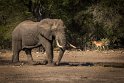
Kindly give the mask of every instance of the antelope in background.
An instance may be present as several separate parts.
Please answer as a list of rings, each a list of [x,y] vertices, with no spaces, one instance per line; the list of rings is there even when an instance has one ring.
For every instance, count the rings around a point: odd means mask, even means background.
[[[92,41],[92,45],[95,45],[96,50],[102,51],[100,50],[106,50],[107,49],[108,51],[108,47],[110,42],[108,39],[103,39],[100,41]]]

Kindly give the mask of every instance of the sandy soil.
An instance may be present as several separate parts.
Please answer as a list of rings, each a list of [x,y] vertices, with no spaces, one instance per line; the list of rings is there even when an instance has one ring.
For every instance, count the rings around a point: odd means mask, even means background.
[[[27,59],[25,53],[23,52],[20,53],[20,65],[15,65],[12,63],[11,62],[11,57],[12,53],[13,52],[9,51],[0,52],[0,83],[123,83],[124,81],[124,49],[120,49],[118,50],[114,50],[104,51],[98,52],[100,51],[66,51],[61,62],[61,65],[59,66],[49,67],[49,66],[37,64],[38,65],[31,65],[27,64],[26,59]],[[34,50],[32,53],[35,61],[40,61],[46,58],[45,54],[40,53],[36,53]],[[54,60],[56,60],[58,55],[58,53],[56,50],[54,53],[55,55]]]

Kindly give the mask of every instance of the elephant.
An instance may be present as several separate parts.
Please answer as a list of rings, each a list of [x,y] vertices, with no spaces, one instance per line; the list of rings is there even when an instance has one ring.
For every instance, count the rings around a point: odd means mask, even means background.
[[[34,62],[32,56],[31,52],[33,48],[34,48],[38,47],[43,46],[46,52],[47,58],[47,65],[59,65],[64,53],[66,49],[66,26],[65,26],[63,21],[60,19],[55,19],[45,18],[47,19],[43,19],[39,22],[34,22],[30,20],[28,20],[24,21],[17,25],[15,29],[13,30],[12,35],[12,49],[13,53],[12,58],[12,62],[15,63],[19,62],[19,55],[20,51],[24,50],[27,56],[27,60],[29,64],[30,63],[32,64]],[[54,56],[53,55],[53,45],[52,45],[54,40],[55,40],[57,45],[59,48],[59,55],[57,60],[55,61],[53,61]]]

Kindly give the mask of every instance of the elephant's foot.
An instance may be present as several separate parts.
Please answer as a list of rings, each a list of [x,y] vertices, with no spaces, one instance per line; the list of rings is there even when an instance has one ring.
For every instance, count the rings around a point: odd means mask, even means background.
[[[58,62],[51,62],[53,63],[48,63],[47,66],[59,66],[61,64]]]
[[[59,66],[60,63],[59,62],[55,62],[54,64],[55,66]]]
[[[14,59],[16,60],[12,60],[12,64],[15,66],[20,66],[24,64],[19,61],[20,60]]]
[[[15,61],[13,58],[12,63],[18,63],[20,61],[16,59],[15,58]]]
[[[11,63],[15,66],[21,66],[25,64],[18,61],[15,62],[15,61]]]
[[[52,67],[56,65],[53,63],[49,63],[45,66],[49,66]]]
[[[28,61],[28,64],[31,65],[36,65],[38,63],[34,61]]]
[[[31,65],[45,65],[49,62],[47,60],[43,60],[41,61],[28,61],[28,64]]]
[[[47,63],[46,66],[55,66],[54,62],[50,60],[51,61],[47,60],[46,59]]]

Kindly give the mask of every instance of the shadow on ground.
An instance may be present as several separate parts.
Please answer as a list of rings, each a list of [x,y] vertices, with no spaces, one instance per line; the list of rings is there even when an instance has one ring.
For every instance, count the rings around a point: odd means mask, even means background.
[[[59,66],[98,66],[109,67],[120,68],[124,68],[124,63],[108,62],[61,62]],[[10,60],[1,60],[0,58],[0,66],[12,66],[10,65],[19,66],[25,66],[30,65],[32,64],[28,64],[27,61],[21,61],[18,63],[12,63],[12,61]],[[41,63],[43,62],[38,62],[40,61],[36,62],[37,63],[33,65],[45,65]]]

